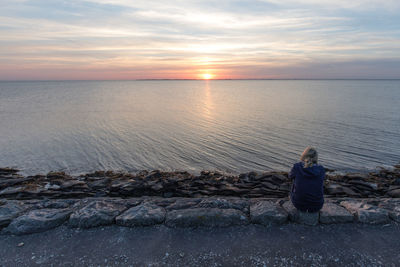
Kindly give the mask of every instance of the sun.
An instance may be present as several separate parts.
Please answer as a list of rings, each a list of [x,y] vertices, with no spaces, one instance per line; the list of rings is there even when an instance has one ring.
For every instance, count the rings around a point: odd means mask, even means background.
[[[208,73],[206,73],[202,75],[204,80],[205,78],[206,80],[214,78],[213,77],[213,75]]]

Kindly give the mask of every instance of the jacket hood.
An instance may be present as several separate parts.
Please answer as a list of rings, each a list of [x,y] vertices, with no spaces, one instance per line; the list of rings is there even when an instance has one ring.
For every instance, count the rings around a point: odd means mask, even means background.
[[[325,169],[320,165],[314,165],[314,166],[307,168],[301,167],[304,177],[309,178],[319,177],[324,175],[325,171]]]

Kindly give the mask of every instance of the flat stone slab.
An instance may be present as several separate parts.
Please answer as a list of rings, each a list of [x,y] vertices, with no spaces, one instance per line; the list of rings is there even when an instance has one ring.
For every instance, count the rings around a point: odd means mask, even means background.
[[[113,224],[116,217],[126,209],[126,206],[119,202],[117,202],[102,200],[98,201],[96,200],[91,202],[83,208],[72,213],[69,220],[69,225],[73,227],[88,228],[100,226]]]
[[[277,203],[270,201],[264,200],[266,201],[261,201],[253,203],[250,207],[250,221],[253,223],[265,225],[280,224],[284,224],[288,219],[288,213]]]
[[[211,197],[209,198],[182,198],[178,199],[172,203],[165,205],[166,209],[169,210],[190,209],[199,208],[209,208],[230,209],[236,209],[241,211],[245,213],[249,213],[249,200],[245,199],[233,198],[221,198]],[[158,205],[160,203],[153,202]]]
[[[70,199],[53,199],[49,200],[45,200],[41,201],[38,203],[34,204],[35,207],[39,209],[44,208],[50,208],[59,209],[68,208],[70,207],[77,202],[78,202],[78,200]]]
[[[301,224],[310,225],[310,226],[317,225],[319,221],[319,212],[310,213],[308,212],[303,212],[298,210],[297,213],[297,222]]]
[[[22,204],[17,201],[7,201],[6,203],[0,206],[0,228],[5,227],[16,217],[28,208],[27,205],[23,206]]]
[[[319,218],[319,214],[318,212],[314,213],[302,212],[296,209],[290,200],[283,203],[282,206],[288,213],[290,221],[297,222],[297,223],[309,225],[314,225],[318,224]]]
[[[248,200],[243,199],[227,198],[228,199],[220,198],[203,198],[196,206],[196,208],[209,208],[230,209],[236,209],[244,212],[248,212],[248,209],[249,205]]]
[[[339,205],[332,203],[328,202],[324,203],[323,207],[320,212],[320,217],[319,219],[320,223],[326,224],[339,223],[349,223],[354,221],[355,219],[353,215],[343,207]]]
[[[297,220],[298,215],[297,210],[294,206],[290,200],[289,201],[285,201],[282,205],[282,206],[288,214],[290,221],[294,222],[298,221]]]
[[[68,209],[40,209],[38,210],[32,210],[25,214],[13,220],[4,231],[8,233],[19,235],[26,234],[41,232],[54,228],[60,225],[66,221],[70,215],[72,211]]]
[[[164,207],[168,210],[172,210],[189,209],[195,208],[201,201],[203,199],[199,198],[194,198],[188,199],[180,198],[182,199],[178,199],[171,203],[165,203]],[[155,203],[160,206],[160,204],[156,202]]]
[[[397,222],[400,222],[400,206],[396,206],[398,207],[394,207],[394,209],[390,211],[389,212],[389,217],[393,220]]]
[[[208,227],[223,227],[248,224],[249,221],[246,215],[242,212],[238,210],[234,209],[203,208],[196,208],[192,209],[173,210],[167,212],[165,224],[170,227],[197,227],[201,226]]]
[[[166,213],[165,209],[153,204],[143,203],[143,204],[133,207],[124,212],[116,218],[116,224],[118,225],[130,227],[141,226],[149,226],[153,225],[160,224],[165,220],[165,215]]]
[[[395,199],[385,199],[387,200],[383,200],[378,203],[378,207],[385,209],[388,211],[390,219],[391,219],[397,222],[400,222],[400,198],[399,200]]]
[[[389,221],[389,214],[387,210],[378,207],[373,205],[362,202],[362,201],[351,200],[349,201],[343,201],[339,204],[341,205],[354,215],[356,216],[357,220],[358,221],[362,223],[375,224],[379,224],[388,223]]]

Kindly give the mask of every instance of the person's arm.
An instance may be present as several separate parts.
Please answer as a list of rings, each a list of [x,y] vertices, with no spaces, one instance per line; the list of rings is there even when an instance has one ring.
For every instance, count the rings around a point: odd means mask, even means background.
[[[322,173],[322,180],[324,181],[326,176],[326,172],[324,167]]]
[[[290,171],[288,175],[288,176],[290,179],[294,179],[295,177],[295,166],[294,164]]]

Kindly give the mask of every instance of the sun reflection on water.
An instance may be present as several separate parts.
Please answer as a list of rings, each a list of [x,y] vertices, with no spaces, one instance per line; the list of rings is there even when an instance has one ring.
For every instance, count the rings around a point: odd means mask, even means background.
[[[212,119],[213,115],[214,105],[210,86],[210,82],[207,80],[205,81],[204,92],[204,109],[203,107],[204,113],[204,117],[207,119]]]

